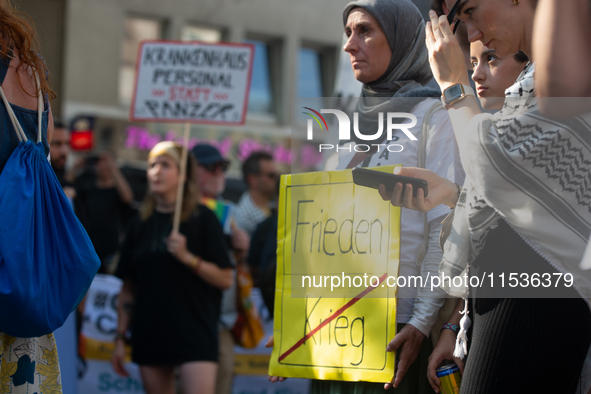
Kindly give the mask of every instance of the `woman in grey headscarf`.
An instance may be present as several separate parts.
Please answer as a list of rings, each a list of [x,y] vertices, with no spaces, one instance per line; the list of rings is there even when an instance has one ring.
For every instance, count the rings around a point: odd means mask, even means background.
[[[348,39],[344,49],[349,55],[356,79],[363,83],[362,91],[358,106],[360,131],[377,129],[378,112],[408,112],[427,97],[440,97],[440,91],[426,86],[432,79],[425,42],[425,24],[419,11],[410,0],[362,0],[350,2],[343,11],[343,21]],[[379,138],[371,142],[384,142]]]
[[[463,183],[463,175],[449,118],[440,103],[438,90],[425,86],[432,78],[425,41],[425,24],[418,9],[410,0],[362,0],[349,3],[343,13],[343,22],[348,40],[343,49],[349,53],[355,77],[364,84],[356,110],[359,114],[358,133],[353,129],[354,140],[340,147],[338,169],[381,166],[395,164],[425,167],[454,182]],[[394,386],[396,393],[433,393],[426,377],[426,364],[432,349],[429,337],[443,302],[443,292],[433,292],[427,286],[414,288],[399,288],[396,316],[397,334],[387,347],[387,351],[397,351],[396,377],[386,387]],[[449,212],[448,207],[442,206],[426,214],[404,209],[401,214],[399,277],[435,276],[442,254],[438,243],[442,220]],[[315,381],[312,386],[312,393],[383,393],[382,383]],[[379,113],[383,113],[382,121],[387,122],[387,113],[411,113],[417,120],[416,125],[407,128],[414,138],[400,130],[394,130],[391,140],[386,140],[386,133],[368,140],[379,128]],[[354,144],[363,144],[373,147],[367,152],[355,152]],[[409,123],[407,118],[395,123]],[[397,183],[396,188],[400,189],[404,186]]]
[[[354,140],[339,147],[337,168],[372,167],[395,164],[424,167],[453,182],[463,183],[463,175],[449,118],[440,105],[440,91],[424,86],[432,79],[425,42],[425,24],[416,6],[409,0],[360,0],[348,4],[343,13],[343,22],[348,40],[343,49],[349,54],[355,77],[364,84],[357,108],[359,129],[357,134],[353,121]],[[396,375],[386,387],[394,386],[397,394],[434,393],[426,378],[426,366],[433,347],[429,338],[432,328],[438,333],[441,326],[434,328],[445,294],[438,288],[434,293],[426,286],[415,288],[399,288],[396,312],[397,334],[387,347],[387,351],[397,351]],[[450,210],[442,205],[426,214],[406,209],[401,210],[399,277],[436,276],[442,254],[439,244],[440,223]],[[316,380],[312,384],[312,393],[365,394],[384,392],[384,385],[379,383]],[[379,128],[379,112],[386,123],[388,113],[411,113],[417,120],[416,125],[406,128],[413,138],[401,130],[393,131],[391,140],[386,140],[386,133],[371,138]],[[366,152],[355,152],[360,143],[373,148]],[[395,123],[409,123],[407,118]],[[400,190],[403,185],[397,184],[394,190]],[[274,382],[283,378],[269,377]]]

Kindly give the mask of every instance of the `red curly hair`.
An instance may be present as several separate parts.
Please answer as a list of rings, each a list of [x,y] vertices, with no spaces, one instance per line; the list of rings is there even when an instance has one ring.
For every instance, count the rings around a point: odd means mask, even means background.
[[[50,86],[48,80],[45,76],[48,75],[47,67],[40,55],[40,47],[38,38],[32,18],[26,14],[16,10],[9,0],[0,0],[0,58],[11,58],[13,55],[11,48],[14,48],[18,53],[21,62],[16,70],[18,70],[25,64],[40,76],[41,89],[51,101],[57,96]],[[19,76],[19,85],[26,91],[23,87]]]

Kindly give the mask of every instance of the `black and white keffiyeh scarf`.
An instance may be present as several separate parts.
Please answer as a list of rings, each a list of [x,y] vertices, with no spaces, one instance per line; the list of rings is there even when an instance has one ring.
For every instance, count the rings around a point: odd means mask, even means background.
[[[496,114],[481,114],[474,117],[464,129],[456,133],[462,163],[466,172],[466,180],[455,210],[452,229],[444,247],[444,254],[439,271],[441,276],[454,277],[467,275],[470,266],[483,248],[488,232],[496,227],[499,220],[505,220],[528,244],[558,271],[573,274],[575,288],[591,307],[591,271],[582,270],[580,263],[591,233],[591,115],[559,120],[544,117],[539,113],[534,92],[534,65],[528,65],[515,84],[507,90],[504,108]],[[467,298],[469,288],[442,281],[444,291],[453,296]],[[586,358],[585,371],[591,371],[590,357]],[[457,347],[457,354],[465,353],[465,345]],[[587,392],[591,381],[584,378]]]
[[[534,91],[534,67],[529,65],[514,85],[507,90],[504,108],[495,115],[481,114],[472,119],[460,136],[456,134],[462,162],[466,173],[466,180],[455,211],[452,230],[444,248],[444,256],[439,273],[452,277],[463,275],[482,249],[488,232],[495,227],[500,218],[506,220],[527,243],[559,271],[572,273],[578,291],[585,299],[591,299],[591,272],[580,269],[580,263],[591,232],[591,116],[559,120],[545,118],[538,112]],[[462,297],[467,296],[467,287],[452,287],[444,288],[451,295]]]

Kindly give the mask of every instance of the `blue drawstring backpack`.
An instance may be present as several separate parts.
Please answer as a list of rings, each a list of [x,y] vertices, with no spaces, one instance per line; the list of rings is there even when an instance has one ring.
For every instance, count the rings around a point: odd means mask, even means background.
[[[12,153],[0,175],[0,331],[16,337],[38,337],[51,333],[63,324],[85,295],[100,265],[100,261],[85,230],[75,215],[46,157],[41,139],[43,102],[41,94],[38,98],[39,125],[37,143],[28,140],[1,88],[0,94],[20,142]]]

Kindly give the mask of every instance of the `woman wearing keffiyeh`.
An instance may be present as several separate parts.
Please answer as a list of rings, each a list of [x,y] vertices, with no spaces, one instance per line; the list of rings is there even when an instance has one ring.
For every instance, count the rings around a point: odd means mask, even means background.
[[[401,174],[428,179],[430,196],[424,199],[420,190],[415,200],[392,195],[393,204],[424,211],[443,203],[455,207],[452,229],[445,245],[440,274],[451,278],[495,273],[496,284],[475,288],[451,285],[447,280],[442,287],[451,295],[472,300],[471,317],[473,321],[472,337],[460,393],[587,392],[591,385],[589,355],[591,340],[591,275],[579,266],[591,231],[590,183],[591,179],[591,119],[580,117],[557,121],[540,116],[535,97],[534,65],[525,69],[513,86],[507,90],[504,108],[497,115],[481,114],[474,96],[469,95],[447,104],[467,178],[458,201],[456,187],[423,170],[403,169]],[[461,0],[456,18],[465,23],[471,41],[481,41],[501,57],[522,51],[531,57],[531,40],[536,0]],[[431,15],[431,21],[427,26],[427,42],[433,74],[443,91],[456,85],[469,85],[459,46],[446,19]],[[501,286],[499,275],[505,273],[506,280],[511,272],[531,278],[533,274],[553,276],[568,274],[574,279],[574,287],[548,286],[535,294],[532,283],[508,293],[493,292]],[[462,356],[467,344],[459,343],[454,354]],[[558,375],[561,379],[547,379]],[[454,2],[448,1],[450,9]]]

